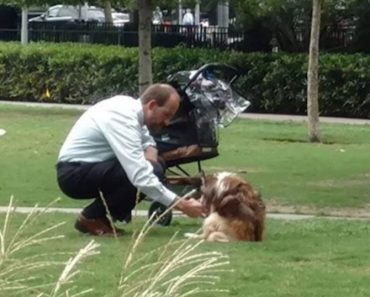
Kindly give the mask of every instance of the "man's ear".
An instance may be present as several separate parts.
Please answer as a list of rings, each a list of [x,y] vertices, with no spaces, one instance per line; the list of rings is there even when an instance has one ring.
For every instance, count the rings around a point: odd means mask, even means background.
[[[151,100],[147,103],[148,107],[149,110],[153,110],[157,105],[157,102],[153,99]]]

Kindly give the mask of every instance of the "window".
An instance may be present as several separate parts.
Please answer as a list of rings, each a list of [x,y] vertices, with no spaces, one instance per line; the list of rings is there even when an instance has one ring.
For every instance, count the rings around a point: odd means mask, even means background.
[[[105,16],[104,17],[104,12],[102,10],[94,9],[89,9],[87,13],[89,19],[99,20],[100,19],[104,20]]]
[[[63,7],[61,8],[60,8],[58,16],[63,17],[67,17],[78,18],[78,13],[74,8],[68,7]]]
[[[53,8],[48,11],[48,15],[46,16],[51,17],[56,17],[58,16],[59,8]]]

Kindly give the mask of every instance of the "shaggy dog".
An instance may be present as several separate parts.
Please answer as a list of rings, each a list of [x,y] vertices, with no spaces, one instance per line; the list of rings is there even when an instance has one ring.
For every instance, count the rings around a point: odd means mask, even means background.
[[[201,202],[206,210],[207,216],[203,223],[202,234],[198,235],[194,234],[187,234],[186,237],[198,238],[202,238],[207,241],[214,242],[247,241],[261,241],[263,238],[265,215],[265,206],[259,193],[253,190],[250,184],[237,175],[229,172],[223,172],[205,177],[202,187],[202,191]]]

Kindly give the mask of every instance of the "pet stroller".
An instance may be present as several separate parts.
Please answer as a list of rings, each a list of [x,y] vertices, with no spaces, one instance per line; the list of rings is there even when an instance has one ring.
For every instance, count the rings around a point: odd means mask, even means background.
[[[251,104],[236,91],[236,84],[239,74],[235,68],[222,64],[207,64],[197,70],[193,71],[180,71],[168,77],[167,82],[177,90],[181,99],[180,107],[169,125],[153,136],[156,142],[159,155],[166,164],[166,186],[181,196],[195,189],[199,194],[203,173],[201,162],[218,156],[218,128],[228,126],[238,114],[242,112]],[[158,202],[152,202],[147,215],[155,220],[162,216],[157,223],[164,226],[170,225],[172,218],[172,211],[162,215],[166,208]],[[197,166],[197,174],[190,175],[189,168],[185,169],[183,165],[196,162]]]

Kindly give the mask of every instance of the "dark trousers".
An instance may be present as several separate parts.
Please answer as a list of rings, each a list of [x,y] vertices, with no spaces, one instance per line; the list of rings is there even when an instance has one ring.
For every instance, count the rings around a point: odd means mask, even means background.
[[[128,179],[125,172],[117,159],[110,160],[96,163],[76,162],[59,162],[57,165],[57,179],[60,189],[68,196],[74,199],[88,199],[95,198],[91,204],[84,208],[83,215],[88,218],[101,218],[106,216],[107,212],[106,208],[99,192],[101,192],[109,211],[110,215],[117,220],[129,220],[131,213],[137,202],[137,190]],[[152,162],[154,172],[160,180],[164,181],[164,167],[159,163]]]

